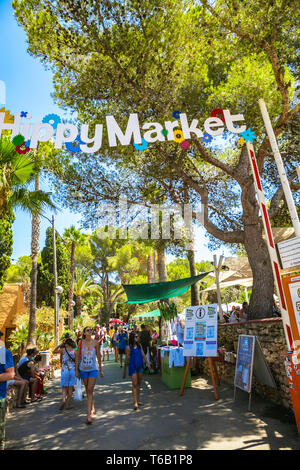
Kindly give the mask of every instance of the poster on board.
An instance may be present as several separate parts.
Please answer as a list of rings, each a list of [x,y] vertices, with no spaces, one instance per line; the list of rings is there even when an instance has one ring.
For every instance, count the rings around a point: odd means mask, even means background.
[[[183,356],[202,357],[215,357],[218,355],[217,348],[217,337],[218,319],[217,304],[212,304],[210,305],[193,306],[185,308],[184,349]]]
[[[269,368],[258,339],[256,336],[244,335],[239,335],[235,375],[234,385],[246,392],[251,393],[251,391],[253,372],[258,382],[269,387],[276,388],[276,384]]]
[[[236,365],[234,384],[237,387],[249,393],[251,392],[252,379],[253,371],[253,366],[255,346],[255,336],[239,335],[238,347]]]

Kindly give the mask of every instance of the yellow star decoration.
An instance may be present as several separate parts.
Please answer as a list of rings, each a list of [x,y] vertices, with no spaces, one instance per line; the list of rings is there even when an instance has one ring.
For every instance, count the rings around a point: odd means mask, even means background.
[[[246,142],[242,136],[238,141],[238,142],[241,146],[245,144]]]
[[[10,114],[10,111],[5,109],[5,107],[1,108],[0,109],[0,113],[5,113],[4,122],[5,123],[14,123],[14,116]],[[9,131],[3,130],[2,133],[0,133],[0,135],[3,134],[5,134]]]

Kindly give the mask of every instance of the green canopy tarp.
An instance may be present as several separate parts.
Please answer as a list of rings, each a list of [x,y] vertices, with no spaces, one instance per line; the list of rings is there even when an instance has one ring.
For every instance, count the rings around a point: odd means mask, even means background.
[[[160,311],[159,309],[156,309],[152,311],[147,313],[144,313],[137,315],[134,316],[131,318],[136,320],[140,318],[148,318],[159,317],[161,316]]]
[[[197,276],[166,282],[146,284],[124,285],[123,286],[128,299],[127,304],[137,304],[150,302],[170,298],[176,297],[185,293],[190,287],[192,285],[199,281],[210,273],[208,271]]]

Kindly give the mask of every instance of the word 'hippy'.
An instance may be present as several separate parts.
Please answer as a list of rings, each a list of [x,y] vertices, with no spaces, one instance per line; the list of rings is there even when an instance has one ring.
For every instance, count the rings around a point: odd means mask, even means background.
[[[103,124],[95,124],[94,133],[94,137],[89,137],[89,124],[83,124],[79,132],[76,125],[69,123],[62,123],[59,116],[52,114],[45,116],[42,123],[30,124],[31,115],[25,112],[15,114],[13,123],[4,122],[5,117],[5,113],[0,113],[0,136],[3,130],[12,130],[11,138],[13,138],[21,133],[25,141],[29,143],[32,149],[37,148],[38,142],[48,142],[54,135],[55,149],[61,149],[63,144],[69,143],[77,141],[79,145],[76,146],[84,153],[93,153],[98,151],[102,147],[103,128]],[[176,141],[174,130],[181,126],[182,133],[184,139],[191,139],[191,134],[194,134],[197,138],[202,138],[204,134],[198,127],[198,120],[193,118],[190,124],[185,113],[178,113],[178,118],[174,121],[165,121],[163,125],[157,122],[152,122],[144,123],[141,128],[137,113],[130,113],[125,132],[124,134],[113,115],[106,116],[106,122],[108,145],[115,148],[119,144],[123,146],[128,146],[132,142],[138,145],[142,145],[159,141]],[[221,110],[222,117],[220,118],[215,115],[211,115],[204,123],[205,132],[211,136],[220,136],[224,131],[226,126],[227,130],[235,134],[243,134],[246,130],[246,124],[236,128],[234,123],[245,120],[243,114],[231,115],[230,110]],[[141,136],[141,129],[146,132]],[[165,130],[169,132],[162,132]]]

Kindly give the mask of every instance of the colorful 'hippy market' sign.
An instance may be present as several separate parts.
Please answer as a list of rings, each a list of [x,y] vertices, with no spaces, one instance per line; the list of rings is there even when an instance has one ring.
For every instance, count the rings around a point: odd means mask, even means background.
[[[192,306],[185,309],[184,349],[183,356],[202,357],[214,357],[218,356],[217,347],[218,312],[217,311],[218,307],[215,303],[211,305]]]
[[[209,144],[214,137],[222,135],[225,130],[241,136],[238,142],[241,146],[248,141],[252,142],[255,137],[255,133],[245,125],[240,123],[245,120],[243,114],[232,115],[229,110],[218,108],[211,112],[211,116],[204,121],[204,132],[198,126],[198,119],[194,119],[189,123],[187,115],[178,111],[173,111],[173,121],[166,121],[162,124],[158,122],[147,122],[140,125],[138,113],[130,113],[125,132],[120,127],[114,116],[110,115],[106,116],[106,140],[109,147],[115,147],[119,145],[126,146],[132,144],[136,150],[142,151],[146,149],[150,143],[170,141],[174,141],[181,145],[183,149],[188,149],[190,144],[188,140],[194,136]],[[80,130],[73,123],[63,123],[57,114],[49,114],[44,117],[41,123],[30,123],[31,114],[25,111],[15,114],[13,121],[7,122],[5,110],[0,109],[0,136],[3,131],[12,131],[11,138],[15,139],[21,136],[17,141],[12,141],[19,147],[19,153],[25,153],[31,149],[37,148],[38,142],[46,142],[53,139],[55,149],[61,149],[64,144],[71,152],[95,153],[101,149],[103,142],[104,124],[94,124],[93,136],[90,135],[88,124],[82,124]]]

